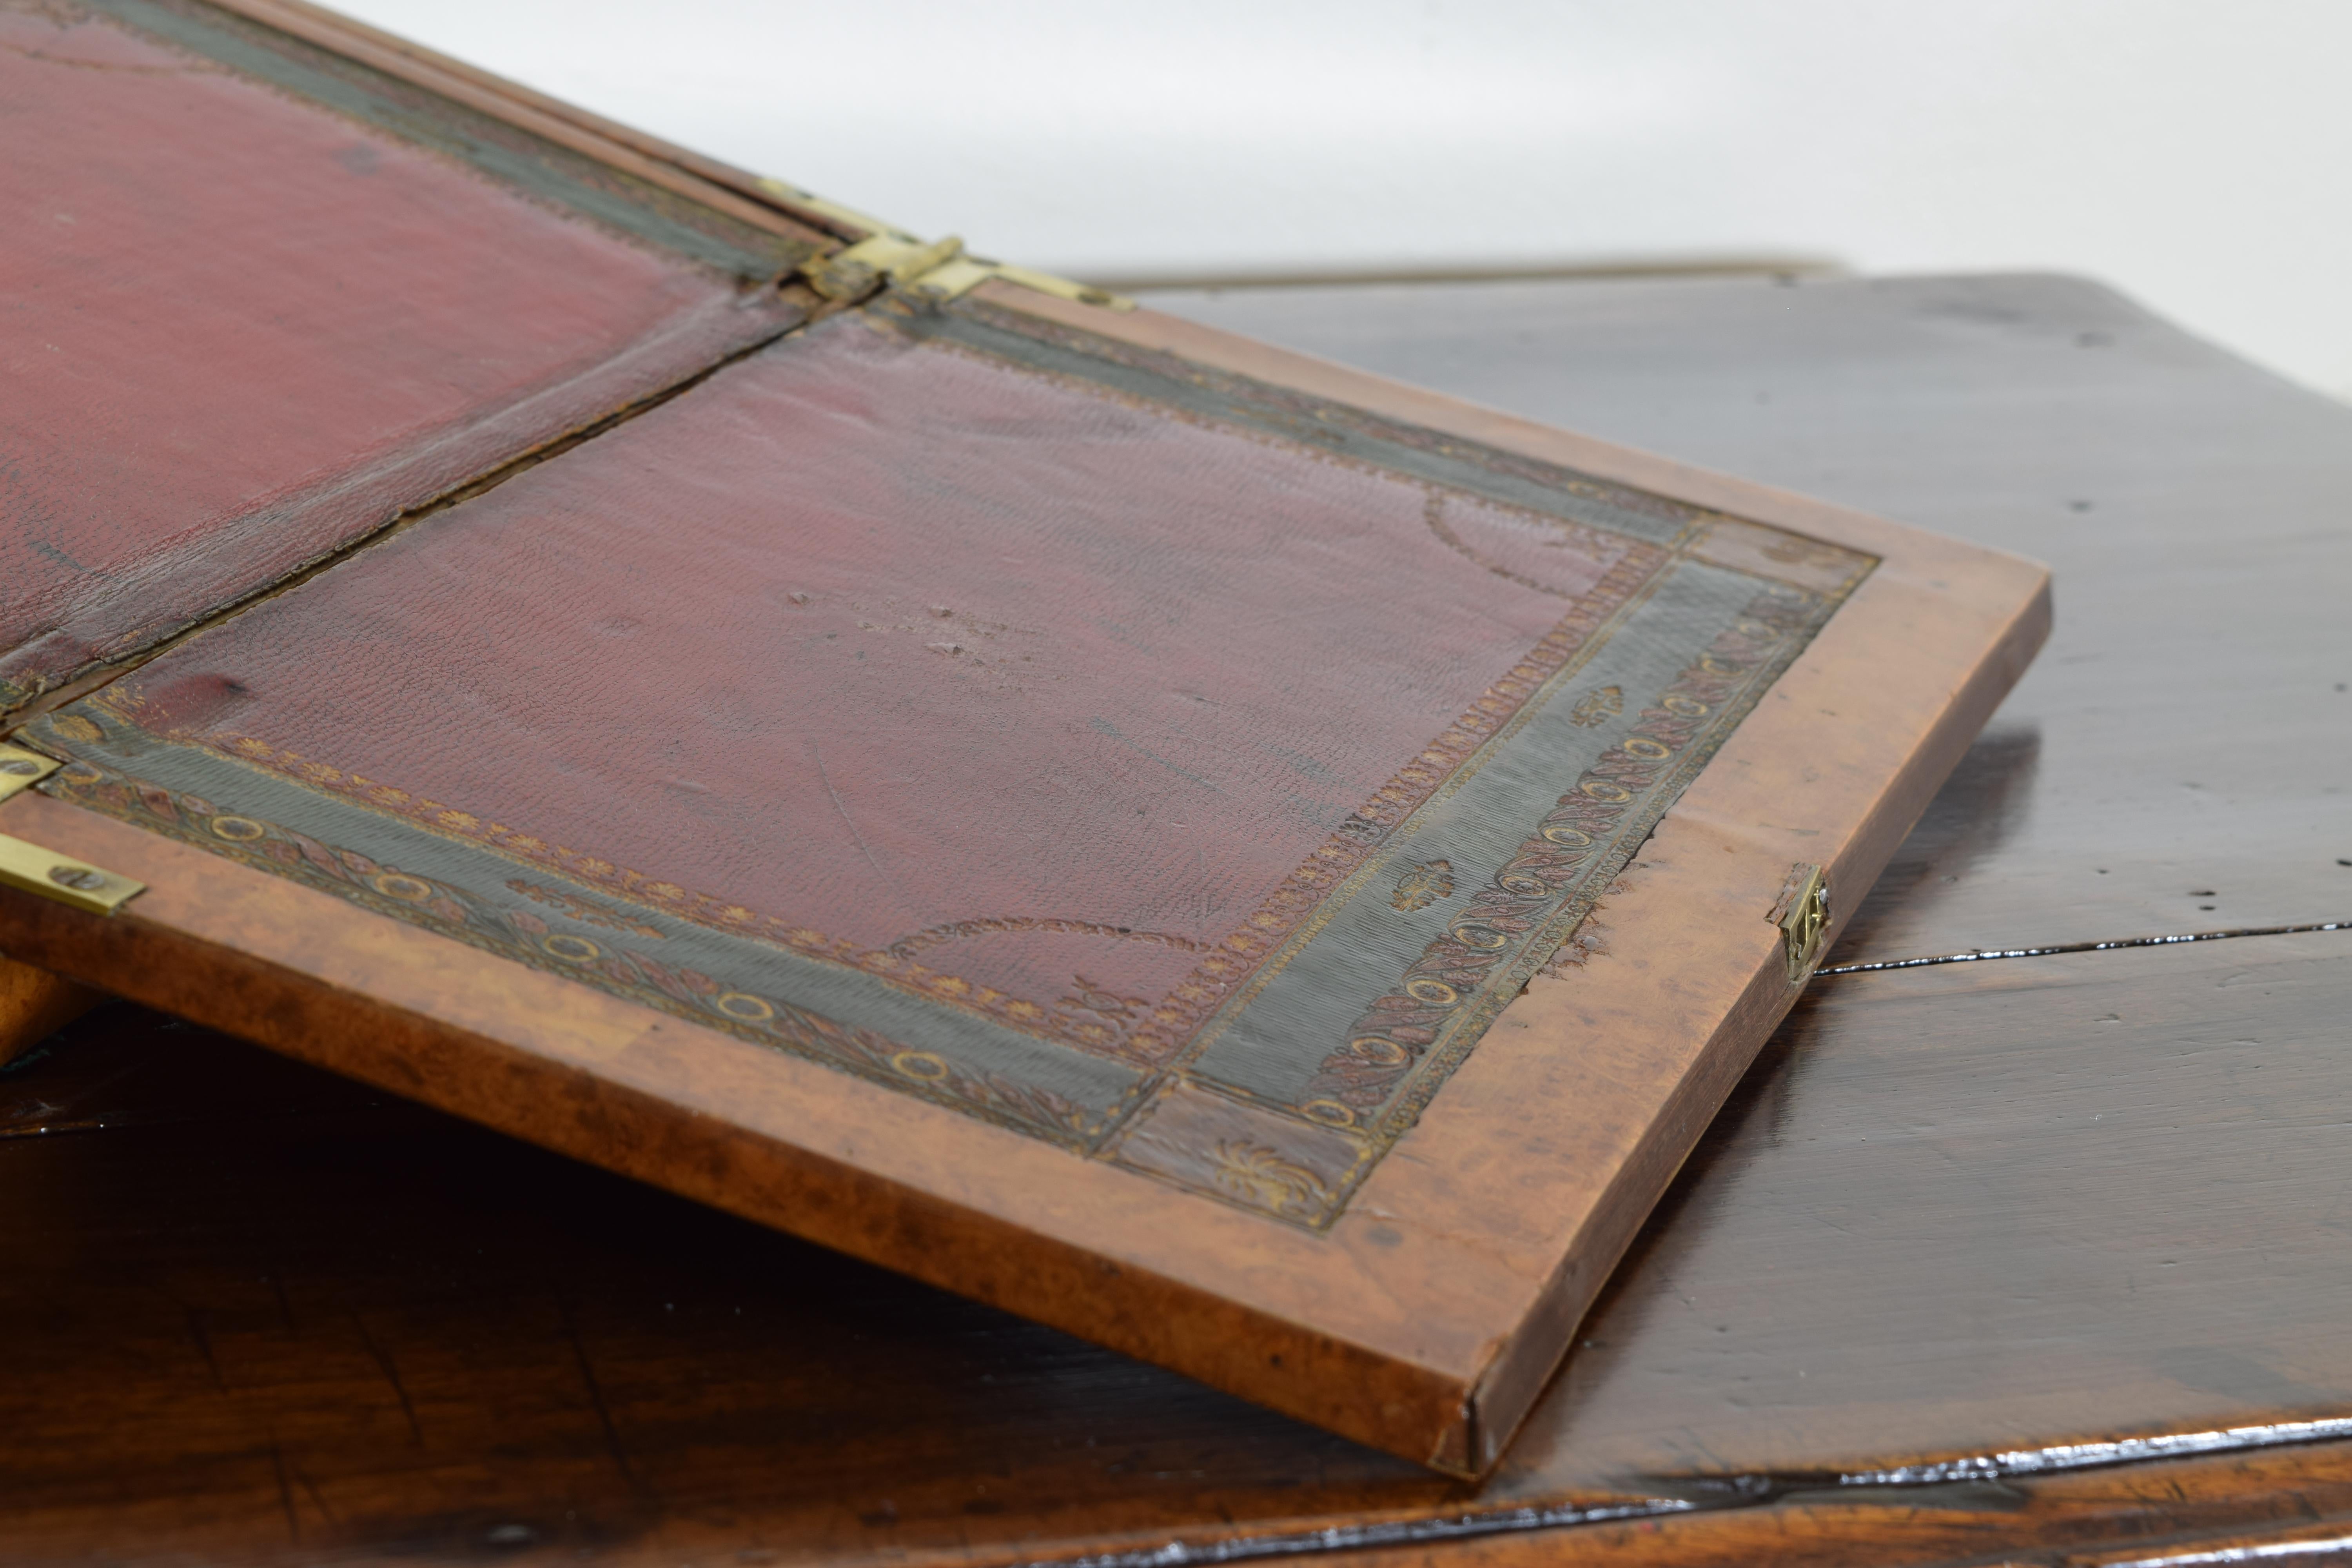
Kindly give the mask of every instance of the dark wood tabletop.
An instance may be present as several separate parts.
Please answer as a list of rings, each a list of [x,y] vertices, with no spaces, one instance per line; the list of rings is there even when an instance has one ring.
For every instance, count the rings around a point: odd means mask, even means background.
[[[1160,306],[1529,416],[2040,557],[2057,570],[2057,634],[1927,816],[1642,1235],[1515,1448],[1483,1486],[1450,1481],[1084,1343],[145,1012],[104,1007],[0,1072],[1,1560],[223,1563],[457,1561],[1177,1564],[1235,1560],[2187,1563],[2352,1558],[2352,410],[2270,376],[2085,281],[1996,278],[1282,289],[1164,298]]]

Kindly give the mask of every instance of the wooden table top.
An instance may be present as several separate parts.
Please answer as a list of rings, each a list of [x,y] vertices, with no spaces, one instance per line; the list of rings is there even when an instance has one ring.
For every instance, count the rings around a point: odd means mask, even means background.
[[[2254,370],[2087,283],[2028,278],[1291,289],[1167,300],[1181,311],[1536,416],[2039,556],[2057,568],[2059,631],[1915,835],[1801,1007],[1748,1076],[1633,1250],[1518,1444],[1483,1487],[1451,1482],[1103,1351],[146,1013],[103,1009],[0,1075],[0,1331],[13,1355],[0,1394],[0,1560],[239,1563],[473,1560],[686,1563],[1336,1561],[2205,1563],[2352,1553],[2352,929],[1885,968],[1953,953],[2319,925],[2352,918],[2352,411]]]

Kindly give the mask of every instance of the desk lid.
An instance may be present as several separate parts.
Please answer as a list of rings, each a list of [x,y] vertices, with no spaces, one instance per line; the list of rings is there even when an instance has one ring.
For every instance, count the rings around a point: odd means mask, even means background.
[[[1475,1473],[1496,1458],[1623,1244],[1850,907],[2041,638],[2044,574],[2028,563],[1540,428],[1160,317],[955,270],[843,265],[863,236],[837,209],[779,208],[821,288],[669,258],[479,182],[485,252],[509,266],[500,223],[622,258],[637,301],[692,293],[739,323],[556,440],[468,447],[473,470],[376,488],[364,509],[246,529],[219,497],[121,470],[157,523],[118,542],[154,584],[77,666],[54,636],[19,645],[20,745],[57,768],[0,809],[0,831],[142,891],[104,908],[37,866],[0,891],[0,942],[12,953],[1114,1344],[1440,1468]],[[272,370],[211,346],[257,336],[299,374],[398,380],[365,355],[320,369],[318,323],[253,328],[200,279],[193,311],[128,333],[137,351],[209,366],[224,406],[275,395]],[[72,46],[177,60],[201,37],[261,37],[257,15],[325,36],[318,16],[103,0],[89,13],[0,14]],[[282,105],[226,47],[106,92],[216,93],[251,115],[349,117],[345,101]],[[68,405],[15,437],[41,455],[135,448],[178,405],[168,386],[112,426]],[[605,333],[618,306],[576,300],[544,335],[598,375],[636,351]],[[66,574],[26,581],[0,615],[102,616],[131,602]],[[61,487],[12,532],[26,552],[116,515]],[[183,149],[233,196],[298,150]],[[394,198],[319,174],[363,222],[399,224]],[[278,458],[232,422],[206,439],[258,475]],[[341,463],[382,437],[328,421],[312,438]],[[426,366],[469,354],[406,331],[380,340]],[[201,570],[158,541],[184,530],[270,549],[206,543]],[[306,156],[377,143],[301,121]],[[443,148],[398,154],[454,180]],[[63,157],[61,190],[100,183]],[[476,262],[420,255],[437,279]]]

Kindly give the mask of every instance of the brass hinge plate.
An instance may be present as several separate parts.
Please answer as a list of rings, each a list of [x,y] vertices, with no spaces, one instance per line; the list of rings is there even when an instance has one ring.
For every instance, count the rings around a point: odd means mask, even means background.
[[[827,257],[813,258],[802,266],[801,273],[826,299],[845,302],[860,300],[888,285],[908,286],[961,255],[961,241],[952,237],[931,244],[891,234],[875,234]]]
[[[125,902],[144,889],[145,884],[14,837],[0,834],[0,883],[88,911],[110,915]],[[0,800],[5,800],[46,778],[61,765],[58,761],[13,744],[0,743]]]
[[[1822,959],[1831,919],[1830,895],[1824,871],[1819,865],[1799,864],[1791,867],[1781,895],[1769,918],[1781,929],[1789,983],[1793,985],[1803,983]]]
[[[37,783],[58,770],[62,765],[54,759],[16,745],[0,742],[0,801],[4,801]]]
[[[845,303],[858,301],[886,288],[894,288],[920,303],[935,305],[961,296],[986,280],[997,279],[1053,296],[1114,310],[1131,310],[1137,307],[1131,299],[1030,268],[968,256],[959,237],[927,242],[882,221],[823,200],[781,182],[764,179],[761,184],[777,195],[867,233],[866,237],[830,255],[813,258],[801,267],[800,275],[825,299]]]

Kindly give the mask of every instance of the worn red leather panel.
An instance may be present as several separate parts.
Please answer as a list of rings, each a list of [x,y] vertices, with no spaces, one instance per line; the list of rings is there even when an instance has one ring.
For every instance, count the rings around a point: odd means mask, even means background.
[[[0,708],[143,645],[500,462],[693,374],[793,319],[771,289],[745,297],[727,275],[521,195],[453,159],[108,19],[47,5],[0,12]]]
[[[68,763],[45,789],[499,953],[1309,1227],[1328,1226],[1537,966],[1548,961],[1687,783],[1870,567],[1870,559],[984,305],[919,310],[887,301],[812,326],[556,458],[371,544],[26,730]]]
[[[152,732],[203,740],[298,769],[311,759],[866,950],[889,949],[1047,1008],[1085,982],[1113,998],[1156,997],[1561,617],[1564,597],[1499,576],[1434,534],[1422,487],[1255,443],[847,321],[769,353],[208,634],[118,690]],[[1596,534],[1559,545],[1550,566],[1565,590],[1590,588],[1629,546]],[[1509,536],[1529,524],[1457,496],[1460,526]]]

